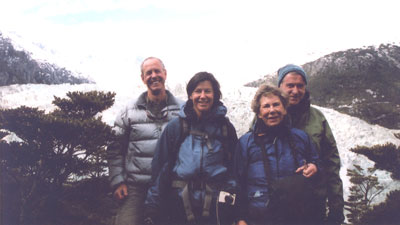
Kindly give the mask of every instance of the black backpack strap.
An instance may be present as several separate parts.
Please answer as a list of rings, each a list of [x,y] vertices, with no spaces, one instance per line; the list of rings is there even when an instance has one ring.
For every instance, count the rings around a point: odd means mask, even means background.
[[[229,137],[228,122],[228,120],[225,116],[224,119],[221,129],[222,137],[227,138]]]
[[[294,143],[293,144],[293,139],[290,134],[287,138],[288,140],[290,150],[292,157],[293,155],[295,165],[297,169],[299,167],[297,153],[299,152],[296,147]]]
[[[267,185],[268,189],[271,190],[272,178],[271,170],[270,169],[270,165],[266,150],[265,146],[265,142],[264,144],[261,140],[261,142],[259,145],[259,146],[261,149],[262,154],[263,158],[264,171],[265,173]],[[276,147],[276,137],[273,142],[273,145],[275,149]]]
[[[173,151],[174,151],[174,155],[177,155],[179,151],[179,149],[181,145],[185,139],[189,134],[190,130],[190,125],[184,118],[180,117],[179,118],[179,123],[180,129],[178,141],[175,144]]]
[[[304,149],[304,154],[300,153],[302,152],[298,150],[298,149],[294,142],[294,135],[290,133],[291,134],[287,135],[288,140],[290,149],[291,149],[291,153],[295,161],[295,164],[296,168],[297,168],[304,165],[308,163],[310,159],[310,149]],[[299,165],[298,162],[298,154],[301,154],[305,159],[305,160],[302,165]]]
[[[224,157],[227,161],[231,161],[232,159],[232,149],[231,151],[227,148],[229,148],[228,142],[229,143],[230,140],[228,139],[232,136],[231,131],[233,131],[229,129],[229,119],[225,117],[224,116],[221,126],[221,137],[222,137],[220,141],[221,141],[223,150],[224,152]]]
[[[180,118],[180,136],[178,144],[178,146],[180,146],[184,140],[189,134],[190,128],[190,126],[186,119],[180,117],[179,120]]]

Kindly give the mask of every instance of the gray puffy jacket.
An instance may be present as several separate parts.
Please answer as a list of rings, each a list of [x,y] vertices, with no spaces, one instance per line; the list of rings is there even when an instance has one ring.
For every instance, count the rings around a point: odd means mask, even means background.
[[[111,187],[115,188],[122,183],[128,183],[145,184],[149,182],[151,178],[151,162],[153,157],[156,144],[162,132],[169,120],[178,116],[180,106],[184,103],[175,97],[167,90],[168,101],[166,107],[161,111],[162,116],[158,118],[154,116],[147,109],[147,104],[146,100],[147,92],[142,93],[139,98],[131,102],[117,117],[113,128],[117,136],[117,140],[110,144],[107,150],[107,157],[109,168],[109,176]]]

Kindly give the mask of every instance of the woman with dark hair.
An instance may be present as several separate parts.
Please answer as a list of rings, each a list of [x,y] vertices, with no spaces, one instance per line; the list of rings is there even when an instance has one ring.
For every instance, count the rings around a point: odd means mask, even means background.
[[[233,219],[232,215],[226,215],[228,210],[234,201],[234,192],[237,185],[232,176],[232,168],[233,164],[232,153],[237,141],[236,130],[226,116],[227,110],[221,101],[220,85],[213,75],[207,72],[199,72],[193,76],[187,85],[188,100],[181,108],[178,118],[170,121],[158,141],[152,164],[152,184],[148,192],[145,204],[146,208],[146,224],[168,220],[167,224],[184,224],[191,223],[214,224],[228,218]],[[218,201],[219,195],[222,190],[223,199]]]
[[[237,225],[297,224],[309,224],[311,204],[313,204],[313,189],[309,184],[310,178],[318,172],[319,158],[315,148],[310,139],[305,132],[290,127],[286,117],[288,102],[287,96],[278,88],[267,85],[260,86],[253,99],[251,107],[257,118],[252,130],[242,136],[239,140],[235,153],[235,172],[238,180],[240,191],[238,198],[239,211]]]

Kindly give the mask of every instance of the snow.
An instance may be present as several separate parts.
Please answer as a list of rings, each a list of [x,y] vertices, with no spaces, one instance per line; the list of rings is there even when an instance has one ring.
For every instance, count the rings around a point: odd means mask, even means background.
[[[373,98],[376,98],[377,97],[377,93],[373,91],[370,89],[366,89],[365,91],[369,94],[373,96]]]
[[[343,114],[331,109],[315,106],[323,112],[330,125],[336,140],[339,151],[342,165],[340,172],[344,187],[344,191],[345,199],[348,199],[350,183],[349,179],[346,175],[348,169],[352,169],[354,164],[358,164],[365,169],[374,166],[375,163],[364,156],[351,152],[350,149],[361,146],[371,147],[375,145],[382,145],[388,143],[392,143],[396,145],[400,145],[400,140],[395,137],[393,133],[399,133],[399,130],[393,130],[382,127],[378,125],[372,125],[358,118]],[[377,203],[383,200],[388,192],[400,188],[400,181],[393,181],[390,177],[390,173],[377,169],[376,174],[381,184],[388,187],[386,191],[382,192],[382,194],[378,196],[375,203]]]
[[[324,113],[330,125],[336,139],[342,163],[340,174],[344,184],[345,200],[348,196],[350,183],[346,175],[347,169],[352,167],[355,163],[360,165],[364,168],[372,167],[375,164],[364,156],[355,154],[349,150],[358,146],[365,146],[370,147],[374,145],[381,144],[392,143],[396,145],[400,145],[400,140],[394,137],[393,133],[399,133],[399,130],[392,130],[376,125],[372,125],[358,118],[343,114],[331,109],[315,106]],[[61,97],[65,97],[68,91],[89,91],[93,90],[108,91],[113,91],[117,93],[115,103],[111,108],[102,113],[102,120],[111,126],[117,114],[128,101],[136,97],[146,89],[143,85],[138,85],[129,90],[108,90],[93,84],[70,85],[70,84],[53,85],[35,84],[27,85],[13,85],[0,87],[0,108],[15,108],[23,105],[31,107],[37,107],[48,112],[54,109],[54,105],[51,104],[54,96]],[[222,100],[228,108],[228,116],[235,127],[239,137],[248,131],[252,119],[254,115],[250,108],[250,103],[257,89],[253,88],[240,86],[227,86],[221,85],[223,96]],[[388,190],[376,198],[376,203],[383,201],[388,191],[400,188],[400,182],[391,180],[389,172],[377,170],[376,175],[381,183],[388,186]],[[169,85],[168,89],[175,95],[186,101],[185,84],[178,83],[174,85]]]
[[[0,32],[4,38],[6,38],[10,41],[14,48],[18,51],[23,51],[28,54],[31,58],[36,60],[42,67],[47,65],[45,63],[54,64],[61,68],[67,68],[74,76],[79,77],[86,78],[90,80],[93,79],[86,73],[82,73],[81,71],[75,63],[73,63],[64,56],[58,51],[53,48],[49,48],[47,44],[45,45],[37,41],[33,41],[22,36],[13,31],[1,30]],[[53,69],[52,67],[49,69]]]

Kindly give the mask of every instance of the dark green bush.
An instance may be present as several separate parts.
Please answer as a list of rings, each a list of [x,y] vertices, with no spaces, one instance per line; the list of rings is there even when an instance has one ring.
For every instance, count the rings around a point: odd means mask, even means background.
[[[388,143],[383,145],[376,145],[372,147],[359,146],[350,150],[353,152],[364,155],[376,163],[375,167],[378,169],[386,170],[392,173],[392,178],[400,180],[400,147],[395,145],[391,143]]]

